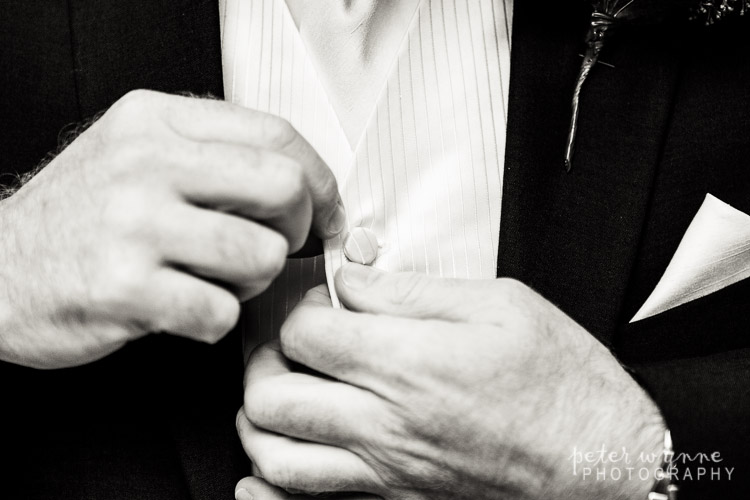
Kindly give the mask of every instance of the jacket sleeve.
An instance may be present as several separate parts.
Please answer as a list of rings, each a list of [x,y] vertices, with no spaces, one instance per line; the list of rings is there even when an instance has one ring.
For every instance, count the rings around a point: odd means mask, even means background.
[[[630,366],[631,371],[660,408],[671,432],[674,444],[680,499],[747,498],[750,485],[750,347],[705,356],[648,363]],[[710,457],[715,451],[719,453],[715,460]]]

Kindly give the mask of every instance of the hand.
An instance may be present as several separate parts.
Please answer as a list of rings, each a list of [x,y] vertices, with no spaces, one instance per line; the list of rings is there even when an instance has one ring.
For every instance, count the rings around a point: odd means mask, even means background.
[[[220,101],[136,91],[124,97],[18,192],[0,203],[0,263],[0,356],[2,360],[38,368],[72,366],[98,359],[148,332],[166,332],[208,342],[217,341],[235,325],[239,312],[239,302],[263,291],[283,267],[286,255],[302,247],[311,226],[324,239],[342,230],[345,220],[334,176],[308,143],[284,120]]]
[[[651,481],[584,479],[573,474],[572,449],[597,451],[604,443],[609,450],[625,449],[634,460],[642,453],[659,455],[665,426],[655,404],[598,341],[558,309],[523,284],[509,279],[475,281],[437,279],[415,274],[389,274],[350,263],[336,277],[336,290],[348,310],[332,310],[322,289],[313,289],[283,325],[280,343],[267,345],[256,350],[247,367],[244,409],[237,415],[240,437],[261,478],[285,490],[311,492],[354,491],[388,499],[602,498],[615,499],[646,498]],[[257,479],[245,479],[238,484],[258,500],[308,497],[292,496]],[[631,465],[656,469],[657,463]]]

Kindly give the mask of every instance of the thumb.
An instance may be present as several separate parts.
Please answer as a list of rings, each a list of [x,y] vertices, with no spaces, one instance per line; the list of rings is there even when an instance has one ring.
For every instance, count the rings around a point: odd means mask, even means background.
[[[238,482],[235,489],[235,496],[236,500],[312,500],[323,495],[319,495],[314,496],[303,494],[292,494],[280,488],[271,485],[263,479],[256,477],[246,477]],[[351,493],[353,494],[338,494],[334,497],[340,500],[382,500],[381,497],[365,494]]]
[[[372,267],[349,263],[342,266],[335,278],[335,287],[342,302],[350,309],[355,311],[412,318],[468,322],[491,322],[496,319],[507,301],[503,293],[503,280],[473,280],[438,278],[416,273],[387,273]]]
[[[332,171],[311,145],[292,127],[288,124],[281,126],[280,141],[283,145],[283,151],[298,162],[304,169],[306,183],[311,196],[313,208],[313,216],[312,227],[314,234],[323,239],[329,239],[341,233],[346,225],[346,213],[340,196],[336,179]]]
[[[235,500],[287,500],[293,496],[284,490],[273,486],[261,478],[255,477],[246,477],[238,482],[235,488]]]

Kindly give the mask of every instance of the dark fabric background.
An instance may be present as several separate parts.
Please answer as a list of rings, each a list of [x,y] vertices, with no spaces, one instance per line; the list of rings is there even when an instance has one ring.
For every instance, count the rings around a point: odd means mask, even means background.
[[[0,463],[0,497],[11,499],[232,499],[235,482],[249,473],[250,465],[241,449],[235,430],[235,416],[242,403],[242,355],[239,332],[234,332],[218,345],[209,346],[166,336],[143,338],[104,360],[82,367],[48,373],[0,363]],[[211,0],[130,1],[32,0],[26,1],[0,0],[0,183],[11,184],[16,174],[30,170],[59,145],[66,132],[106,108],[131,89],[146,88],[170,92],[222,95],[217,1]]]
[[[628,321],[652,291],[707,192],[750,214],[750,33],[748,20],[727,21],[707,30],[699,25],[661,26],[624,30],[601,57],[615,68],[598,65],[584,90],[574,170],[566,175],[562,163],[572,92],[582,53],[587,16],[585,1],[516,0],[505,180],[498,275],[518,278],[542,293],[609,346],[658,403],[672,429],[678,451],[722,452],[727,466],[736,468],[733,482],[686,484],[684,498],[745,498],[750,474],[750,285],[745,281],[705,298],[632,325]],[[234,482],[250,470],[234,432],[234,414],[241,404],[242,359],[238,331],[216,346],[205,346],[169,337],[148,337],[95,364],[70,370],[42,372],[0,364],[0,428],[3,435],[1,489],[12,499],[231,498]],[[165,91],[222,94],[216,0],[0,0],[0,172],[4,183],[35,165],[57,147],[60,132],[104,109],[129,90],[142,87]]]
[[[612,349],[663,410],[679,453],[721,452],[722,466],[735,467],[733,481],[694,481],[683,485],[683,498],[739,498],[749,493],[750,459],[750,284],[746,280],[705,298],[634,324],[628,323],[656,285],[707,192],[750,214],[750,32],[747,18],[727,21],[709,29],[699,24],[663,25],[624,30],[601,56],[615,68],[598,65],[584,89],[576,154],[572,173],[566,174],[561,166],[571,95],[582,50],[579,36],[586,18],[562,2],[541,11],[535,2],[516,3],[512,61],[511,96],[500,251],[499,274],[519,278],[553,301]]]

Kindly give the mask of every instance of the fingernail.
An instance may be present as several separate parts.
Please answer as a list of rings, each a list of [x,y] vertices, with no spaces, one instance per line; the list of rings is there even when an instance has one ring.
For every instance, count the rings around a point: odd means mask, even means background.
[[[332,215],[329,220],[327,229],[329,234],[334,235],[341,233],[344,229],[346,222],[346,213],[342,203],[339,201]]]
[[[374,280],[378,272],[371,267],[353,263],[351,264],[345,264],[341,269],[343,283],[348,287],[355,290],[360,290],[369,286]]]
[[[239,488],[235,493],[235,499],[238,500],[253,500],[254,497],[244,488]]]

